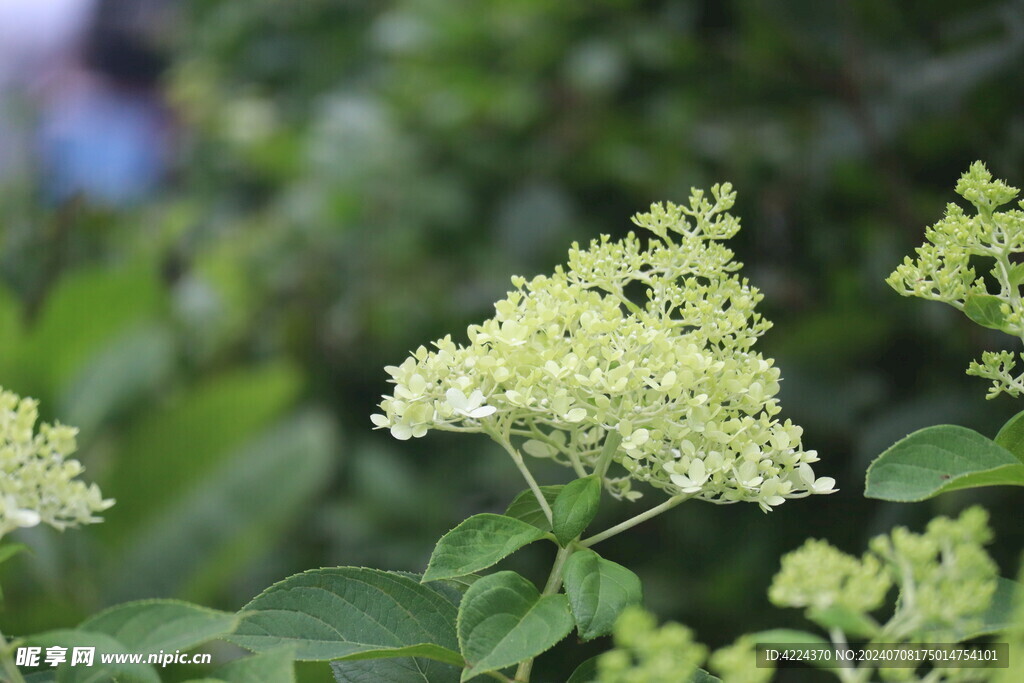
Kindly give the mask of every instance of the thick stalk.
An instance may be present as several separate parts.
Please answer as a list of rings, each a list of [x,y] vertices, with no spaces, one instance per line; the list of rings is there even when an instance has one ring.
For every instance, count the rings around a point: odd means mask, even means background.
[[[603,448],[599,456],[594,472],[603,480],[611,463],[612,458],[622,441],[622,436],[616,431],[610,431],[607,435]]]
[[[688,499],[690,495],[682,494],[670,498],[661,504],[589,538],[581,541],[580,545],[584,547],[590,547],[602,541],[612,537],[656,516],[678,505]]]
[[[542,593],[543,596],[553,595],[560,590],[562,583],[562,576],[566,560],[574,551],[572,547],[567,548],[559,548],[553,563],[551,571]],[[516,683],[528,683],[531,675],[534,658],[522,661],[516,671],[514,679]]]

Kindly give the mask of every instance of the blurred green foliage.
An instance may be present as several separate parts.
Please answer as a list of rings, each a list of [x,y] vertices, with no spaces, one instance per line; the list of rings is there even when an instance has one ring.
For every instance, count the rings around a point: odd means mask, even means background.
[[[1005,342],[935,306],[899,300],[882,280],[941,214],[951,180],[978,157],[1012,184],[1024,183],[1024,7],[1019,0],[821,3],[815,0],[639,1],[474,3],[456,0],[256,0],[187,2],[166,34],[173,56],[165,87],[182,125],[177,166],[167,190],[142,206],[118,209],[79,202],[43,208],[27,179],[0,188],[0,383],[41,400],[47,417],[82,426],[81,458],[107,495],[119,498],[103,525],[71,535],[23,534],[36,553],[4,565],[5,633],[68,626],[100,606],[139,596],[182,597],[233,610],[276,579],[313,566],[364,565],[423,571],[435,538],[470,513],[501,512],[522,486],[512,465],[485,440],[432,438],[401,444],[370,428],[368,417],[386,385],[383,368],[423,342],[487,317],[513,275],[550,271],[572,240],[628,230],[628,216],[655,200],[682,200],[690,188],[728,179],[738,188],[744,229],[736,246],[776,325],[763,342],[783,371],[782,415],[806,427],[805,442],[822,453],[821,474],[837,478],[839,495],[797,502],[767,516],[754,509],[689,505],[606,545],[604,556],[625,561],[643,578],[650,608],[691,627],[712,648],[779,621],[763,597],[782,553],[817,535],[851,551],[897,522],[911,525],[983,498],[1008,554],[998,559],[1010,575],[1023,541],[1017,491],[967,492],[910,507],[863,500],[863,473],[872,458],[909,431],[941,421],[967,425],[989,435],[1013,412],[1012,401],[984,402],[984,385],[961,374],[966,360]],[[561,662],[557,650],[537,663],[541,677],[565,678],[575,662]],[[537,579],[545,560],[527,550],[513,567]],[[563,483],[564,472],[541,469],[542,484]],[[625,517],[625,504],[601,510],[607,521]]]

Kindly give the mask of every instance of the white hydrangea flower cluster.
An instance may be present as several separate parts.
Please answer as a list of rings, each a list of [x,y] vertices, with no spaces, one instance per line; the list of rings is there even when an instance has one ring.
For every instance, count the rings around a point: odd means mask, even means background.
[[[1024,265],[1018,261],[1024,253],[1024,212],[1018,210],[996,211],[1000,207],[1015,199],[1019,191],[1000,180],[995,180],[982,162],[977,161],[959,179],[955,191],[976,207],[977,215],[968,215],[958,204],[948,204],[944,218],[926,230],[926,242],[916,249],[917,259],[907,258],[885,281],[902,295],[943,302],[959,310],[980,325],[1001,331],[1024,340],[1024,304],[1020,289],[1024,279]],[[967,372],[993,381],[987,398],[993,398],[1004,392],[1016,397],[1024,391],[1024,374],[1013,374],[1017,359],[1009,351],[983,352],[981,362],[973,361]],[[991,263],[992,288],[977,274],[974,263]]]
[[[694,189],[688,205],[654,204],[648,213],[635,215],[632,222],[654,234],[646,246],[633,232],[619,242],[603,236],[584,249],[573,243],[566,268],[559,266],[551,276],[511,279],[515,289],[495,305],[496,316],[468,329],[468,345],[455,345],[450,336],[417,350],[400,365],[386,368],[395,387],[372,420],[378,428],[388,428],[396,439],[424,436],[431,429],[485,433],[510,449],[515,438],[524,452],[572,466],[580,476],[599,471],[613,496],[637,499],[632,482],[645,482],[673,496],[683,495],[719,503],[755,501],[766,511],[788,499],[833,491],[834,479],[816,477],[810,464],[818,460],[815,452],[801,448],[801,427],[778,419],[779,370],[751,347],[771,325],[754,310],[763,295],[735,273],[741,266],[719,241],[734,236],[740,221],[728,213],[736,198],[730,184],[715,185],[710,197]],[[624,476],[606,476],[608,456],[625,470]]]
[[[37,434],[35,428],[38,417],[38,404],[34,399],[23,398],[0,387],[0,496],[0,538],[17,528],[32,527],[44,522],[60,530],[74,526],[102,521],[96,514],[110,507],[115,501],[103,498],[98,487],[75,479],[84,470],[79,461],[65,458],[76,449],[75,428],[41,423]]]

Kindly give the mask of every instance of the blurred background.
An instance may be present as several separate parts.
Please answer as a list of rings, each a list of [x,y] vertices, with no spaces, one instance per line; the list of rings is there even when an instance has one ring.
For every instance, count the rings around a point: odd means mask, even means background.
[[[233,611],[280,577],[317,566],[358,565],[422,572],[437,537],[472,513],[501,510],[523,486],[513,465],[486,438],[439,435],[404,443],[372,430],[369,416],[387,385],[383,365],[399,363],[410,349],[489,316],[513,274],[549,273],[572,241],[629,231],[629,216],[658,200],[685,201],[690,187],[733,181],[744,228],[733,244],[749,278],[766,293],[764,311],[776,324],[760,348],[783,368],[783,415],[806,427],[805,444],[821,453],[819,474],[836,477],[839,494],[787,504],[766,516],[755,507],[688,504],[602,546],[603,555],[632,567],[644,581],[647,603],[661,618],[683,621],[714,648],[759,627],[805,625],[798,613],[771,609],[764,593],[782,554],[814,535],[859,554],[869,536],[984,501],[1000,539],[993,551],[1010,576],[1024,540],[1019,493],[1002,487],[914,505],[879,504],[861,497],[869,461],[910,430],[949,421],[991,434],[1021,406],[1004,397],[986,403],[984,381],[963,375],[969,359],[1010,342],[940,305],[899,298],[882,280],[940,216],[960,173],[977,158],[1013,185],[1024,185],[1024,1],[748,0],[645,1],[283,0],[0,0],[0,385],[41,399],[45,418],[80,426],[80,459],[116,504],[102,525],[62,535],[41,528],[20,536],[35,552],[3,566],[3,630],[12,635],[66,626],[104,605],[143,597],[178,597]],[[539,680],[563,680],[579,660],[608,644],[558,648],[538,661]],[[549,549],[530,547],[510,565],[542,580]],[[656,493],[633,505],[605,501],[600,520],[610,525],[659,499]],[[562,483],[569,472],[540,467],[541,483]],[[330,675],[323,665],[303,668],[304,681]],[[195,676],[182,666],[167,675]]]

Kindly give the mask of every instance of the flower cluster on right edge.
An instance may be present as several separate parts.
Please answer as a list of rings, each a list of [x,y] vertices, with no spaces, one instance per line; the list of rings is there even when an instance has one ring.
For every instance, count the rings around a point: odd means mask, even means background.
[[[23,398],[0,387],[0,497],[0,538],[16,529],[31,527],[44,523],[60,530],[70,527],[102,521],[97,515],[114,504],[113,500],[103,498],[96,484],[87,484],[75,478],[85,470],[77,460],[67,458],[76,448],[76,430],[71,427],[41,423],[37,433],[38,403],[33,399]]]
[[[778,418],[779,370],[752,347],[771,324],[755,310],[763,295],[737,274],[741,266],[721,241],[736,235],[740,221],[729,213],[736,199],[730,184],[715,185],[709,195],[694,189],[687,205],[656,204],[632,221],[651,234],[646,241],[632,233],[618,242],[604,236],[584,248],[574,244],[565,267],[558,267],[552,275],[511,279],[515,289],[495,305],[496,316],[467,330],[469,344],[458,344],[449,336],[414,352],[400,365],[387,367],[395,390],[384,398],[374,424],[400,439],[423,437],[430,430],[485,433],[504,445],[572,467],[582,477],[598,471],[612,496],[633,500],[641,496],[631,484],[644,482],[668,493],[718,503],[757,502],[765,512],[789,499],[833,491],[834,479],[814,476],[815,452],[801,447],[802,428]],[[607,472],[606,453],[622,470]]]
[[[969,215],[958,204],[948,203],[944,218],[926,230],[926,242],[916,249],[917,259],[907,257],[885,281],[902,295],[943,302],[959,310],[981,326],[1002,331],[1024,341],[1024,302],[1019,288],[1024,281],[1024,263],[1018,262],[1024,251],[1024,212],[1017,209],[997,210],[1017,197],[1019,190],[993,177],[982,162],[977,161],[961,176],[955,191],[975,207],[976,215]],[[988,398],[993,398],[1004,392],[1016,397],[1024,391],[1024,373],[1014,375],[1018,357],[1008,351],[987,352],[969,366],[967,373],[992,380]],[[977,264],[985,264],[991,278],[992,286],[976,270]]]

